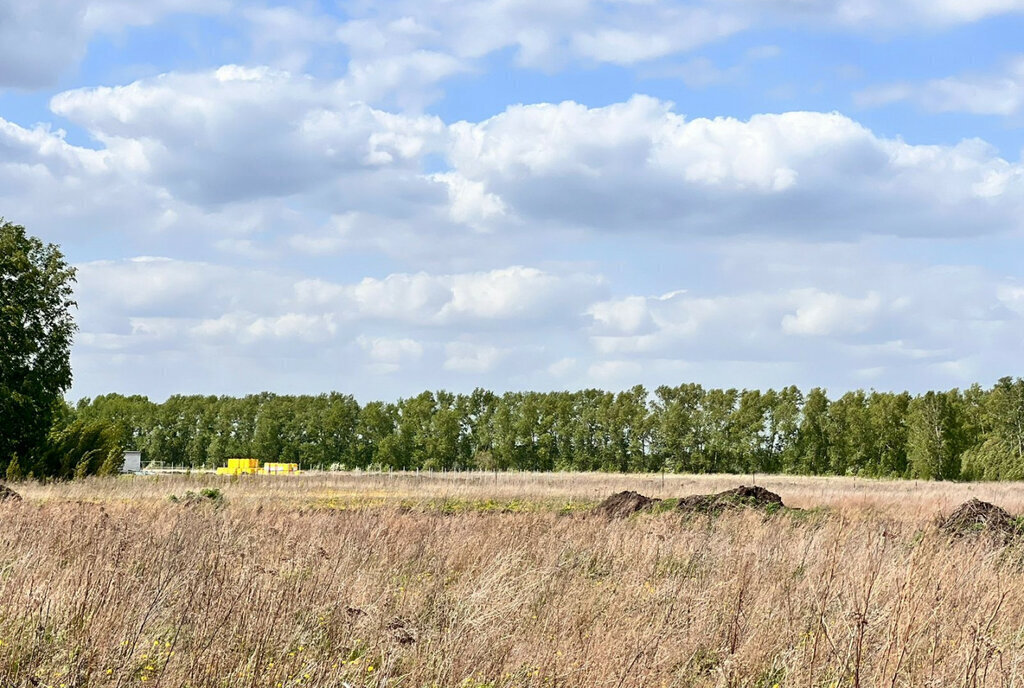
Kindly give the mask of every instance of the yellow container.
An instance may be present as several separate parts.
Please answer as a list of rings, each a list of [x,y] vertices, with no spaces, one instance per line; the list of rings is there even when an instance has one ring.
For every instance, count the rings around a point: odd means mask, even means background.
[[[289,474],[298,472],[298,464],[294,463],[273,462],[269,462],[264,464],[262,472],[268,474]]]
[[[253,474],[259,472],[260,468],[259,461],[255,459],[241,458],[228,459],[228,464],[226,468],[218,468],[218,473],[234,475],[245,474]]]

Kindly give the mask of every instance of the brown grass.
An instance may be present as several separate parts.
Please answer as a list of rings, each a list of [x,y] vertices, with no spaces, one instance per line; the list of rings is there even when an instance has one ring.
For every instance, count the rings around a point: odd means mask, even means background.
[[[934,518],[973,495],[1020,514],[1024,496],[1020,485],[942,485],[831,479],[757,478],[791,506],[828,508],[803,514],[728,513],[717,519],[689,518],[668,510],[615,521],[588,516],[585,509],[609,493],[627,488],[663,498],[723,490],[747,481],[735,476],[687,477],[661,476],[529,475],[380,476],[343,474],[231,479],[210,476],[98,479],[69,484],[21,486],[25,502],[0,504],[0,686],[403,686],[1003,686],[1024,685],[1024,595],[1019,552],[981,539],[952,541],[936,531]],[[220,486],[227,505],[171,503],[168,494]]]

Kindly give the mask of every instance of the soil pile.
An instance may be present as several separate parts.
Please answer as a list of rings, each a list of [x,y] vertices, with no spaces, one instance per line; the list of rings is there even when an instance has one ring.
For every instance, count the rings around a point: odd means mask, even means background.
[[[1004,509],[986,502],[973,498],[955,509],[950,516],[940,522],[939,527],[945,533],[954,537],[963,537],[982,534],[990,536],[1002,542],[1010,542],[1019,532],[1017,524],[1013,517]]]
[[[625,518],[639,511],[648,510],[660,500],[649,498],[634,491],[623,491],[610,496],[595,508],[594,513],[610,518]]]
[[[784,506],[780,496],[764,488],[756,486],[741,486],[734,489],[714,494],[694,495],[680,499],[677,509],[690,513],[718,514],[725,510],[748,508],[764,511],[768,513],[773,513]]]
[[[9,501],[22,501],[22,497],[17,493],[6,486],[0,485],[0,502]]]

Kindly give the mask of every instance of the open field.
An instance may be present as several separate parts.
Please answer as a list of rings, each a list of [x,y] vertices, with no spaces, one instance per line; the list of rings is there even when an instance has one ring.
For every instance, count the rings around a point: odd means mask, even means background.
[[[763,515],[745,510],[711,519],[665,511],[612,521],[589,515],[590,507],[612,492],[632,488],[654,497],[677,497],[750,483],[746,476],[662,476],[488,474],[408,475],[311,474],[294,477],[155,476],[19,486],[25,502],[0,504],[0,686],[346,686],[988,686],[1024,685],[1024,586],[1020,552],[981,539],[951,540],[935,529],[935,517],[973,496],[1024,513],[1024,485],[1007,483],[976,485],[757,476],[757,481],[808,512]],[[212,487],[220,489],[225,500],[167,498]]]

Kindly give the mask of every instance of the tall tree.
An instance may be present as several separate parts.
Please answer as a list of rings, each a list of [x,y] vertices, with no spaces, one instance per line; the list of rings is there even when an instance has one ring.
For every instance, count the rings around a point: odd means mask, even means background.
[[[868,399],[868,413],[875,454],[868,466],[869,474],[879,477],[904,477],[908,474],[907,441],[908,434],[907,419],[912,396],[907,392],[895,393],[873,392]]]
[[[71,383],[70,350],[76,327],[72,316],[75,270],[67,264],[59,248],[28,235],[24,227],[0,219],[0,471],[5,471],[8,463],[17,456],[22,466],[38,457],[44,448],[58,405]]]
[[[930,391],[914,399],[910,404],[908,422],[908,457],[914,475],[919,478],[941,480],[954,480],[960,478],[961,451],[963,446],[961,398],[958,389],[946,393]]]
[[[797,443],[798,447],[794,457],[797,463],[791,468],[792,472],[816,474],[826,473],[829,468],[829,410],[830,402],[825,391],[820,388],[814,388],[808,393],[803,408],[802,418],[799,428]]]

